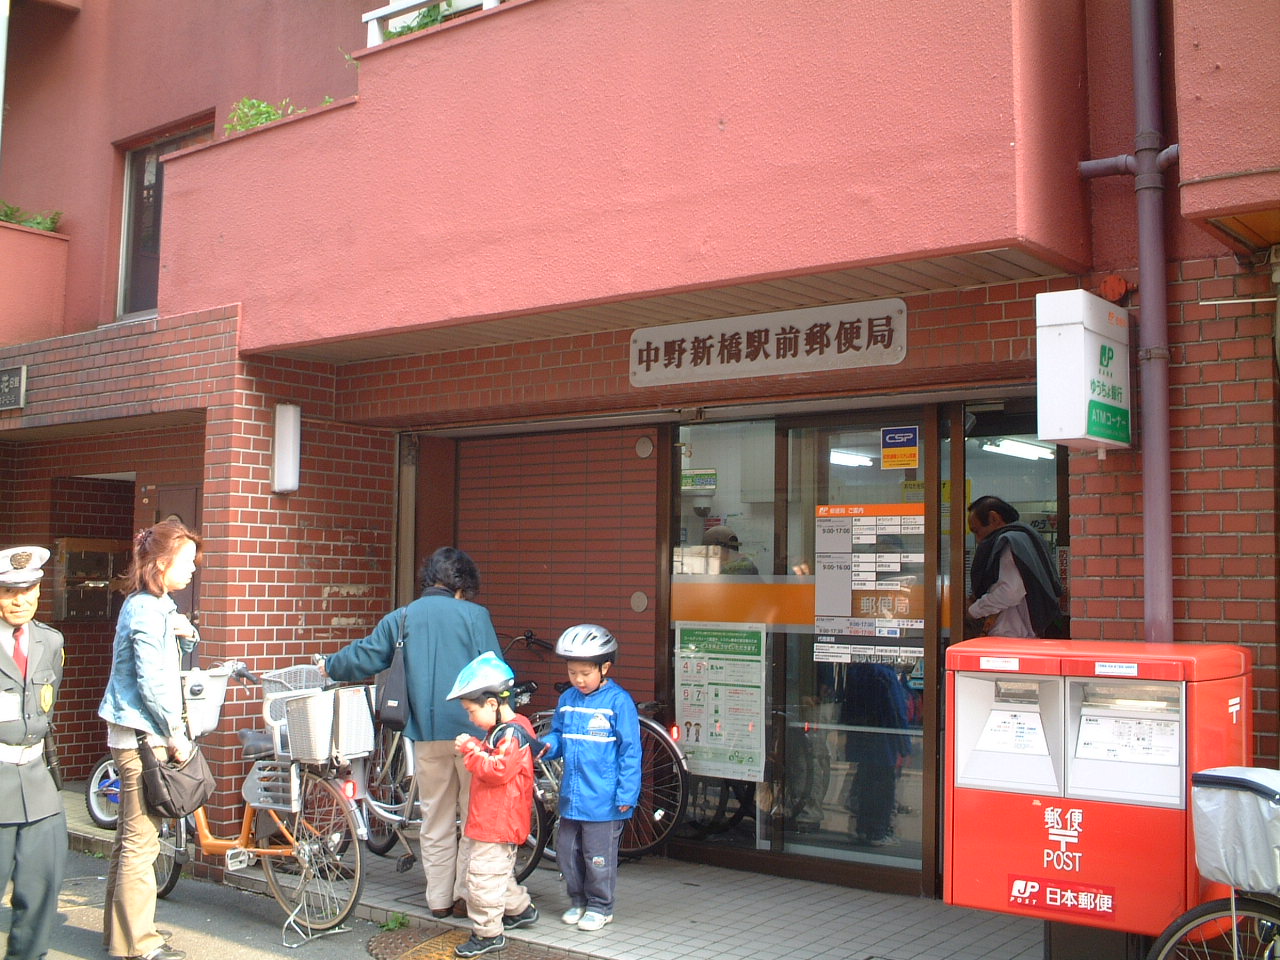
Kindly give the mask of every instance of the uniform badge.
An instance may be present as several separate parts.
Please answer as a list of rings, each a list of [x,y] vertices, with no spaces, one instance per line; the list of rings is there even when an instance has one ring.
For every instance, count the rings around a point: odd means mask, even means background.
[[[45,684],[41,687],[40,694],[40,705],[42,712],[47,713],[51,710],[54,702],[54,689],[52,684]]]

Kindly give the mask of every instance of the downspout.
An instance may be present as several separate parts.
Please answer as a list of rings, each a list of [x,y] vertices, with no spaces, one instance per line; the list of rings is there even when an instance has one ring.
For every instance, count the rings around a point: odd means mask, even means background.
[[[1134,175],[1137,205],[1140,308],[1138,346],[1143,472],[1144,637],[1147,642],[1170,642],[1173,638],[1172,510],[1171,495],[1168,320],[1163,205],[1165,169],[1178,160],[1177,144],[1161,150],[1162,128],[1157,0],[1130,0],[1136,132],[1134,154],[1081,162],[1078,169],[1085,178],[1125,173]]]

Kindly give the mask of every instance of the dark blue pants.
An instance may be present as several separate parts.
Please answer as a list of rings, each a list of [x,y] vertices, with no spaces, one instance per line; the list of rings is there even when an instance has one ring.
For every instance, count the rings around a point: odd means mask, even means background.
[[[581,821],[562,817],[558,822],[557,843],[557,862],[565,879],[567,894],[572,905],[585,907],[587,911],[613,916],[617,876],[619,841],[627,820],[605,821]]]
[[[65,814],[61,811],[53,815],[30,823],[0,825],[0,891],[4,890],[11,878],[14,884],[11,898],[12,916],[4,960],[40,960],[46,956],[53,925],[58,915],[58,899],[64,871],[67,837]]]

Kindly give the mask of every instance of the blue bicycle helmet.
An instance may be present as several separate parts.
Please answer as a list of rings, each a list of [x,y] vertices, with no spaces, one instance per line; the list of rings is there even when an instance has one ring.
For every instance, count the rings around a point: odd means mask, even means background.
[[[488,696],[505,697],[514,685],[514,674],[511,668],[493,652],[485,652],[476,657],[461,670],[450,692],[447,696],[447,700],[463,699],[474,700]]]

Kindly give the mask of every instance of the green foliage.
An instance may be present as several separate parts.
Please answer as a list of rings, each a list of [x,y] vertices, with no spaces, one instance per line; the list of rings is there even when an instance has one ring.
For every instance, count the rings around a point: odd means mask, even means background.
[[[62,215],[62,211],[54,211],[41,214],[29,214],[21,210],[17,206],[0,201],[0,221],[12,223],[31,228],[48,231],[55,231]]]
[[[420,10],[412,21],[402,26],[386,32],[384,36],[384,40],[391,40],[441,23],[444,16],[451,4],[450,0],[444,0],[444,2]]]
[[[382,930],[388,932],[404,928],[409,926],[409,920],[406,914],[401,912],[394,912],[388,916],[386,920],[379,925]]]
[[[249,97],[244,97],[233,105],[227,123],[223,126],[228,133],[252,129],[272,122],[293,114],[305,112],[305,108],[295,108],[287,97],[279,105],[273,105],[265,101]]]

